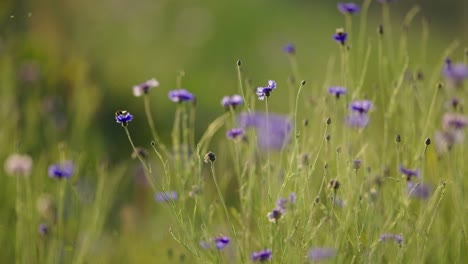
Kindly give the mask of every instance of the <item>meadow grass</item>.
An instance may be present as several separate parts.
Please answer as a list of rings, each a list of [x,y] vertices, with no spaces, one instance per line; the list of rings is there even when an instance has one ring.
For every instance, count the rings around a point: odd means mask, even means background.
[[[233,62],[233,73],[239,81],[229,95],[237,93],[238,105],[232,97],[225,103],[225,113],[214,119],[199,137],[195,135],[197,99],[203,95],[194,95],[185,90],[174,90],[169,96],[174,102],[174,119],[170,144],[161,141],[154,120],[152,105],[163,99],[158,88],[139,85],[143,92],[139,96],[144,116],[131,116],[132,109],[116,109],[117,128],[129,140],[114,142],[140,162],[136,171],[130,171],[130,162],[116,164],[109,160],[100,138],[92,136],[93,119],[100,96],[86,78],[86,67],[76,62],[69,77],[72,92],[62,106],[50,97],[46,108],[40,94],[29,94],[15,89],[14,57],[6,54],[1,57],[0,77],[3,124],[0,129],[1,155],[6,170],[2,174],[0,219],[1,263],[246,263],[264,258],[271,263],[301,263],[320,261],[335,263],[464,263],[468,241],[466,221],[468,214],[465,195],[467,167],[464,154],[463,129],[468,123],[463,113],[464,91],[468,53],[456,40],[440,54],[428,54],[429,26],[423,18],[419,33],[408,35],[421,10],[417,6],[409,11],[403,21],[401,31],[391,27],[391,3],[382,4],[382,26],[369,30],[367,13],[371,0],[365,0],[358,17],[345,13],[345,27],[336,32],[336,51],[324,65],[328,72],[318,80],[309,80],[299,67],[300,53],[291,45],[284,49],[291,65],[289,81],[253,83],[247,80],[242,61]],[[150,138],[143,140],[147,145],[138,146],[134,144],[132,122],[147,122]],[[122,187],[133,181],[131,174],[137,179],[134,194]],[[176,78],[176,89],[183,89],[183,71]],[[29,154],[34,164],[29,164],[26,156],[10,158],[13,153]],[[329,92],[329,87],[346,88],[344,93]],[[282,105],[289,113],[278,114],[275,105]],[[415,52],[408,47],[415,39],[420,45]],[[440,63],[426,64],[428,55]],[[462,77],[456,76],[454,67],[460,67]],[[66,126],[61,122],[64,115],[68,117]]]

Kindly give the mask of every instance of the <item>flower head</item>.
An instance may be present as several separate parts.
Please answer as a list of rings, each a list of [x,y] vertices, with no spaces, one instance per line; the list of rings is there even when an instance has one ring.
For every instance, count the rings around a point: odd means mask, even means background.
[[[41,223],[38,228],[39,233],[43,236],[47,235],[49,233],[49,229],[47,225],[43,223]]]
[[[468,118],[465,116],[461,114],[456,114],[446,113],[445,115],[444,113],[442,124],[443,122],[443,128],[446,130],[452,129],[455,130],[461,130],[467,126],[468,124]]]
[[[357,14],[360,10],[360,9],[359,5],[356,4],[351,2],[347,3],[343,3],[339,2],[337,6],[339,11],[344,14],[350,14],[348,15]]]
[[[159,82],[154,78],[151,79],[143,83],[133,86],[133,92],[134,96],[139,97],[143,95],[144,94],[148,94],[150,89],[159,86]]]
[[[133,117],[128,111],[124,110],[118,110],[120,111],[116,111],[115,116],[116,122],[121,124],[123,127],[127,126],[128,122],[132,121],[133,119]]]
[[[259,100],[264,100],[265,97],[269,97],[271,93],[275,88],[276,90],[276,82],[272,80],[269,80],[268,83],[268,85],[264,87],[258,87],[256,92],[256,96],[257,94]]]
[[[463,142],[464,138],[464,134],[463,131],[457,130],[450,130],[448,131],[437,131],[435,134],[435,145],[436,149],[440,155],[441,154],[444,153],[452,149],[453,145]]]
[[[31,157],[27,155],[16,154],[12,154],[5,160],[4,167],[6,173],[11,176],[19,175],[24,176],[30,176],[33,165],[33,161]]]
[[[408,181],[407,184],[407,188],[408,194],[409,196],[414,198],[425,199],[429,198],[431,194],[431,190],[430,186],[427,185],[419,182],[420,183],[416,183],[412,181]]]
[[[372,102],[368,100],[358,100],[351,102],[349,106],[350,110],[351,110],[360,114],[364,114],[369,112],[369,111],[372,107]]]
[[[218,250],[222,250],[224,248],[228,245],[230,241],[229,237],[225,236],[222,236],[215,238],[215,245]]]
[[[241,128],[234,128],[230,130],[226,133],[227,138],[232,139],[241,139],[244,135],[244,130]]]
[[[333,95],[334,95],[338,100],[340,96],[345,94],[347,93],[347,89],[345,87],[337,86],[331,86],[330,88],[329,86],[328,92]]]
[[[333,38],[334,40],[342,45],[345,45],[347,38],[347,34],[344,30],[343,28],[338,28],[333,36]]]
[[[308,254],[308,259],[312,261],[319,261],[324,260],[328,258],[330,258],[336,255],[336,250],[333,248],[317,247],[311,249]]]
[[[467,65],[463,63],[459,63],[453,64],[451,60],[448,57],[445,62],[445,67],[444,65],[443,73],[446,79],[450,82],[456,86],[457,86],[461,85],[464,80],[468,78],[468,67]]]
[[[270,222],[277,223],[279,219],[281,219],[284,213],[284,210],[281,208],[274,208],[272,211],[267,214],[267,216]]]
[[[272,257],[272,252],[270,249],[266,249],[258,252],[253,252],[251,256],[251,260],[254,261],[267,261],[271,259]]]
[[[401,245],[403,241],[403,239],[402,235],[392,234],[382,234],[380,237],[380,241],[385,242],[390,240],[394,240],[395,241],[399,244]]]
[[[363,128],[367,126],[369,122],[369,116],[366,114],[351,113],[347,115],[345,120],[347,125],[350,127],[355,128]]]
[[[53,178],[62,179],[67,179],[71,177],[73,175],[74,171],[74,165],[71,161],[67,161],[63,163],[58,163],[50,165],[48,169],[48,173],[49,177]]]
[[[288,54],[292,54],[291,55],[295,54],[296,50],[295,51],[295,47],[292,43],[288,43],[290,44],[286,44],[283,48],[283,51]]]
[[[179,103],[182,102],[192,102],[195,100],[195,96],[191,93],[184,89],[177,89],[169,92],[168,95],[169,99],[173,102]]]
[[[414,177],[418,179],[420,176],[420,170],[418,169],[410,169],[406,168],[402,165],[400,165],[399,171],[403,174],[407,176],[407,179],[408,181],[411,180],[412,177]]]
[[[164,202],[175,201],[178,199],[178,195],[176,191],[170,191],[166,192],[159,192],[155,194],[155,200],[160,203]]]
[[[221,101],[221,105],[223,105],[227,111],[228,110],[229,110],[231,106],[234,109],[238,106],[243,104],[244,102],[242,96],[235,94],[236,95],[228,96],[224,96]]]

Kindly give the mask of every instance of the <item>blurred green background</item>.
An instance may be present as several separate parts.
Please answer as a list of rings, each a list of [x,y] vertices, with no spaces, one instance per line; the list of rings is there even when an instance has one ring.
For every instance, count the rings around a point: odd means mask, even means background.
[[[210,121],[224,111],[218,104],[223,95],[236,93],[237,86],[236,60],[242,59],[245,78],[250,79],[253,87],[265,84],[268,79],[275,79],[280,87],[285,86],[291,71],[287,57],[282,51],[283,44],[292,43],[296,45],[300,71],[308,83],[306,94],[321,88],[328,58],[339,56],[337,45],[330,39],[336,28],[344,26],[344,17],[336,10],[337,1],[275,0],[198,1],[142,0],[138,1],[118,0],[91,1],[53,0],[2,0],[0,4],[0,53],[4,67],[10,67],[9,72],[19,77],[16,83],[3,82],[2,89],[19,92],[18,104],[20,110],[26,108],[30,93],[43,97],[45,102],[27,107],[34,108],[52,108],[55,131],[37,131],[49,135],[43,139],[47,141],[51,133],[57,133],[55,139],[76,142],[90,136],[89,140],[107,150],[110,159],[128,158],[128,152],[118,151],[123,143],[128,150],[124,133],[115,124],[113,116],[116,110],[126,109],[134,114],[135,120],[131,126],[138,145],[148,144],[150,136],[144,117],[142,99],[133,97],[131,87],[155,76],[162,85],[151,94],[155,123],[164,140],[168,142],[175,107],[167,98],[167,92],[176,87],[176,79],[181,71],[186,72],[181,85],[197,95],[197,134],[204,130]],[[409,32],[410,44],[415,51],[419,48],[421,26],[423,18],[431,23],[427,63],[435,63],[443,49],[455,38],[466,44],[468,37],[468,2],[462,0],[432,1],[396,1],[391,6],[394,36],[398,36],[402,19],[411,7],[418,5],[422,8]],[[377,1],[372,1],[369,13],[368,31],[373,33],[381,21],[381,7]],[[287,111],[284,101],[273,102],[276,112]],[[90,126],[77,132],[72,124],[86,123]],[[31,148],[40,148],[43,142],[30,140]],[[358,32],[359,14],[353,21],[353,31]],[[74,97],[80,97],[74,106],[72,102]],[[83,105],[80,100],[89,101],[89,105]],[[46,120],[36,122],[51,122]]]

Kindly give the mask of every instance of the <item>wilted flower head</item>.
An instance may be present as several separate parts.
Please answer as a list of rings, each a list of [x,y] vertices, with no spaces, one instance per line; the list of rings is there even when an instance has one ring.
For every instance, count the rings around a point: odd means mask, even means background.
[[[464,128],[468,125],[468,118],[462,114],[458,114],[446,113],[445,115],[444,113],[442,124],[443,122],[443,128],[446,130],[452,129],[456,130],[460,130]]]
[[[336,255],[336,250],[333,248],[317,247],[311,249],[308,254],[308,259],[312,261],[319,261],[327,259],[332,257]]]
[[[184,89],[177,89],[169,92],[168,95],[169,99],[173,102],[179,103],[182,102],[191,102],[195,100],[195,96],[191,93]]]
[[[178,195],[176,191],[170,191],[166,192],[159,192],[155,194],[155,200],[160,203],[164,202],[175,201],[178,199]]]
[[[133,92],[134,96],[139,97],[143,95],[144,94],[148,94],[150,89],[159,86],[159,82],[154,78],[151,79],[143,83],[133,86]]]
[[[337,6],[339,11],[344,14],[357,14],[360,10],[359,4],[358,6],[357,4],[351,2],[347,3],[343,3],[339,2]]]
[[[288,54],[295,54],[295,46],[292,44],[290,43],[288,44],[283,47],[283,51]]]
[[[356,112],[360,114],[365,114],[369,112],[369,111],[372,107],[372,102],[368,100],[357,100],[350,103],[349,108],[350,110]]]
[[[280,150],[289,143],[290,139],[291,123],[289,117],[281,115],[270,113],[267,114],[259,112],[245,113],[245,112],[238,115],[237,122],[240,127],[247,128],[251,127],[255,128],[257,135],[257,144],[259,148],[269,150]]]
[[[228,96],[224,96],[221,102],[221,103],[228,111],[231,106],[233,109],[237,106],[242,105],[244,101],[243,100],[242,96],[235,94],[236,95]]]
[[[32,159],[29,155],[13,154],[12,154],[5,160],[4,167],[6,173],[11,176],[17,176],[15,175],[26,176],[30,176],[33,165],[33,161]]]
[[[115,118],[117,123],[121,123],[123,127],[127,126],[128,122],[129,122],[133,120],[133,117],[128,111],[124,110],[123,110],[116,111],[115,116]]]
[[[48,173],[49,177],[53,178],[62,179],[67,179],[71,177],[73,175],[74,171],[74,164],[70,161],[65,161],[67,162],[53,164],[49,166],[48,171]]]
[[[345,45],[347,38],[347,34],[344,30],[343,28],[338,28],[333,36],[333,39],[342,45]]]
[[[408,181],[411,180],[412,177],[414,177],[418,179],[420,178],[420,170],[418,169],[410,169],[406,168],[402,165],[400,165],[399,171],[403,174],[407,176],[407,179]]]
[[[244,130],[241,128],[234,128],[230,130],[226,133],[227,138],[232,139],[241,139],[244,135]]]
[[[398,244],[402,244],[403,240],[403,239],[402,235],[392,234],[382,234],[380,237],[380,241],[384,242],[386,241],[393,240],[397,242]]]
[[[258,87],[256,92],[256,96],[257,94],[259,100],[264,100],[265,97],[269,97],[271,93],[275,88],[276,90],[276,82],[272,80],[269,80],[268,83],[268,85],[264,87]]]
[[[451,60],[448,57],[445,62],[445,67],[444,65],[443,73],[446,79],[453,84],[457,86],[461,85],[464,80],[468,78],[468,67],[467,65],[463,63],[459,63],[453,64]]]
[[[414,198],[425,199],[429,198],[431,194],[431,190],[430,186],[427,185],[422,183],[416,183],[412,181],[408,181],[407,184],[407,188],[408,194],[409,196]]]
[[[270,222],[277,223],[279,219],[281,219],[284,213],[284,210],[280,208],[274,208],[272,211],[267,214],[267,216]]]
[[[270,249],[266,249],[258,252],[253,252],[251,256],[251,260],[254,261],[267,261],[271,259],[272,257],[272,251]]]
[[[215,238],[215,245],[218,250],[222,250],[224,248],[228,245],[230,241],[229,237],[225,236],[222,236]]]
[[[337,86],[331,86],[330,88],[329,86],[328,92],[333,95],[334,95],[338,100],[340,96],[345,94],[347,93],[347,89],[345,87]]]

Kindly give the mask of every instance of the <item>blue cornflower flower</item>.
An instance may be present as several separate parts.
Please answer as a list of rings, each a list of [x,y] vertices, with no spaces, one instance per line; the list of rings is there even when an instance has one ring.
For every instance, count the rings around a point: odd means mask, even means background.
[[[232,139],[239,139],[243,138],[244,134],[244,130],[241,128],[234,128],[230,130],[226,133],[227,138]]]
[[[361,114],[353,112],[353,113],[348,114],[346,117],[346,123],[349,127],[356,128],[363,128],[367,126],[369,122],[369,116],[366,114]]]
[[[139,97],[143,95],[144,94],[148,94],[150,89],[159,86],[159,82],[154,78],[151,79],[143,83],[133,86],[133,92],[134,96]]]
[[[364,114],[369,112],[369,111],[372,107],[372,102],[368,100],[358,100],[351,102],[349,106],[350,110],[357,112],[360,114]]]
[[[267,216],[270,222],[277,223],[278,220],[281,219],[284,213],[284,209],[280,208],[274,208],[272,211],[267,214]]]
[[[228,110],[229,110],[231,106],[233,109],[240,105],[242,105],[244,102],[242,96],[235,94],[236,95],[228,96],[224,96],[221,101],[221,104]]]
[[[430,186],[422,183],[416,183],[410,180],[410,181],[407,182],[407,188],[408,194],[410,197],[422,199],[428,199],[431,194],[431,190]]]
[[[312,261],[320,261],[325,259],[330,258],[336,255],[336,250],[333,248],[317,247],[311,249],[308,254],[308,259]]]
[[[447,58],[445,62],[445,67],[444,65],[443,73],[446,79],[450,82],[457,86],[461,85],[464,80],[468,78],[468,67],[467,65],[463,63],[459,63],[453,64],[451,60],[452,59]]]
[[[450,129],[457,130],[461,130],[465,128],[468,124],[468,118],[465,116],[461,114],[456,114],[446,113],[445,115],[444,113],[442,124],[443,122],[443,128],[446,130],[452,130]]]
[[[266,249],[258,252],[253,252],[253,254],[251,256],[251,260],[254,261],[267,261],[271,259],[272,257],[272,251],[270,249]]]
[[[225,236],[222,236],[215,238],[215,245],[218,250],[222,250],[224,248],[230,243],[230,241],[229,237]]]
[[[291,205],[295,204],[296,200],[296,194],[293,192],[291,192],[288,198],[281,198],[281,197],[277,200],[276,207],[282,210],[286,210],[288,203],[293,204]]]
[[[333,36],[333,39],[342,45],[345,45],[347,38],[347,33],[342,28],[338,28]]]
[[[419,169],[413,170],[415,169],[410,169],[406,168],[402,165],[401,164],[399,169],[401,173],[407,176],[407,179],[408,181],[411,180],[412,177],[414,177],[418,179],[420,176],[420,171]]]
[[[344,14],[348,14],[352,15],[353,14],[357,14],[360,10],[360,9],[359,5],[356,4],[351,2],[347,3],[345,3],[340,2],[337,6],[339,11]]]
[[[382,234],[380,237],[380,241],[384,242],[389,240],[393,240],[397,242],[397,243],[401,245],[403,241],[403,239],[402,235],[392,234]]]
[[[272,80],[269,80],[268,83],[269,84],[265,87],[258,87],[256,92],[256,96],[257,94],[259,100],[264,100],[265,97],[269,97],[271,93],[275,88],[276,90],[276,82]]]
[[[133,117],[128,111],[124,110],[123,110],[116,111],[115,116],[115,118],[117,123],[121,123],[122,126],[127,126],[128,122],[132,121],[133,119]]]
[[[41,223],[38,228],[39,233],[43,236],[47,235],[49,233],[49,229],[47,225],[45,223]]]
[[[173,102],[179,103],[182,102],[192,102],[195,100],[195,96],[191,93],[184,89],[177,89],[169,92],[168,95],[169,99]]]
[[[61,179],[65,178],[66,179],[70,178],[73,174],[74,172],[74,166],[72,162],[71,161],[67,161],[63,163],[58,163],[50,165],[48,169],[48,173],[49,177],[54,178]]]
[[[295,50],[296,52],[294,44],[290,43],[288,44],[283,47],[283,51],[288,54],[292,54],[291,55],[295,54]]]
[[[176,191],[169,191],[167,192],[159,192],[155,194],[155,199],[156,201],[161,203],[164,202],[175,201],[178,199],[178,195]]]
[[[331,86],[330,88],[329,86],[328,92],[333,95],[334,95],[338,100],[340,96],[345,94],[347,93],[347,89],[345,87],[337,86]]]

